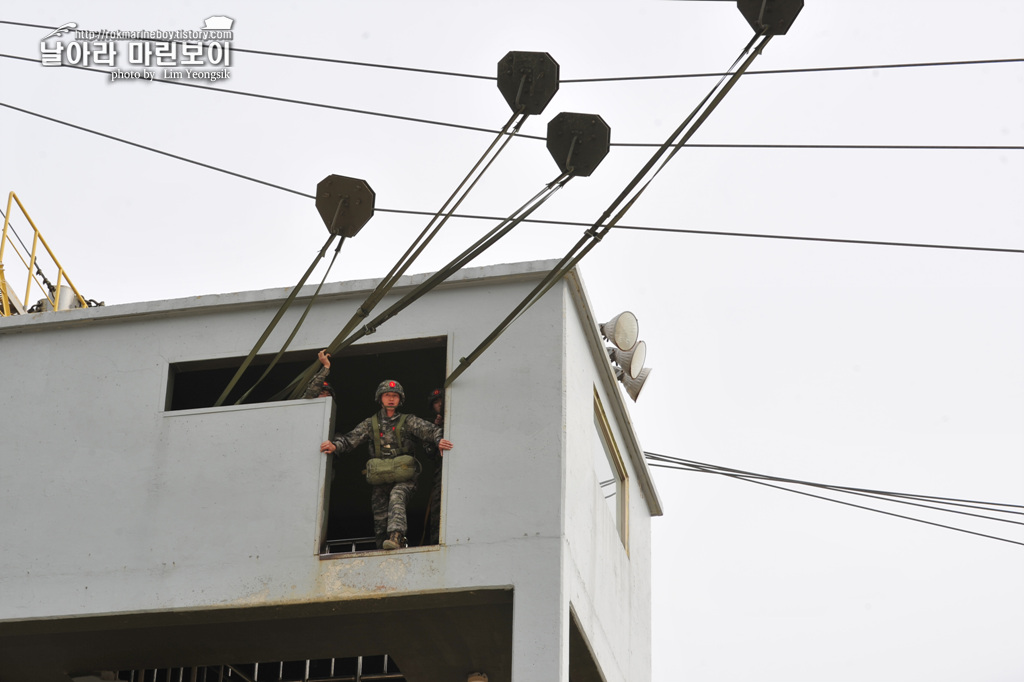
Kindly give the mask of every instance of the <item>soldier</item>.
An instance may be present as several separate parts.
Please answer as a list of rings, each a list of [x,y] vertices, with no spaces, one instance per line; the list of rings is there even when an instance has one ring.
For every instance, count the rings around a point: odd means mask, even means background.
[[[428,505],[427,526],[429,530],[429,544],[439,544],[440,508],[441,498],[442,458],[443,453],[430,447],[425,447],[427,453],[436,456],[437,462],[434,470],[431,493]],[[428,396],[428,403],[432,411],[433,423],[443,430],[444,422],[444,390],[436,387]]]
[[[424,445],[444,452],[453,448],[453,444],[443,437],[441,428],[415,416],[402,414],[396,411],[405,399],[404,389],[396,380],[385,380],[377,387],[375,401],[381,406],[379,411],[359,424],[349,433],[321,443],[320,452],[327,454],[349,452],[368,440],[371,458],[367,463],[367,479],[373,487],[371,497],[375,534],[378,546],[391,551],[407,545],[405,536],[407,529],[406,503],[416,488],[416,479],[421,467],[412,456],[414,438]]]
[[[322,349],[318,354],[318,359],[323,366],[311,379],[307,385],[302,398],[307,399],[313,399],[319,397],[334,396],[334,391],[330,384],[326,379],[330,371],[330,354],[326,352],[326,349]]]

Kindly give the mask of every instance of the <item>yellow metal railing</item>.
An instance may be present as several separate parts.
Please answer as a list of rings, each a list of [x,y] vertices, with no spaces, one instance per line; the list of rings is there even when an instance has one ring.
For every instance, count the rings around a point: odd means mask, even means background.
[[[54,310],[60,310],[61,285],[64,281],[72,291],[81,307],[88,307],[87,302],[71,281],[15,193],[11,191],[8,198],[0,244],[0,304],[0,316],[8,316],[12,314],[9,284],[5,276],[4,267],[4,255],[9,242],[11,250],[18,256],[28,273],[22,304],[27,308],[31,299],[32,285],[33,281]],[[24,255],[9,238],[9,225],[13,199],[33,229],[33,236],[30,250],[22,241],[22,248],[27,251]],[[51,295],[50,286],[44,286],[37,277],[37,263],[38,247],[41,244],[57,269],[57,280]]]

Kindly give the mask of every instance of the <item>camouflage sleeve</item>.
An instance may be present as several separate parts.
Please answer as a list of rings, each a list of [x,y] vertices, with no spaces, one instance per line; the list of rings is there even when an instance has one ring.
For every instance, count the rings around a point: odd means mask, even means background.
[[[429,452],[436,451],[437,445],[444,435],[442,429],[434,424],[413,415],[409,415],[406,420],[404,429],[406,434],[413,436],[420,441]]]
[[[432,459],[438,459],[440,451],[436,443],[433,440],[421,442],[426,455]],[[440,425],[436,421],[424,420],[440,429],[443,434],[443,421]]]
[[[348,433],[344,435],[337,435],[331,440],[337,449],[337,453],[352,451],[357,447],[371,438],[372,428],[372,423],[371,418],[367,418]]]
[[[303,399],[312,399],[318,397],[323,383],[331,370],[327,367],[322,367],[310,380],[302,396]]]

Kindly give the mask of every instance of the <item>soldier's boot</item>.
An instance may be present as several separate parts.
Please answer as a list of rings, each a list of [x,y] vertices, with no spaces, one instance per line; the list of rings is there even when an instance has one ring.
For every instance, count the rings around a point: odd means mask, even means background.
[[[377,549],[381,549],[385,541],[387,540],[388,536],[386,532],[382,533],[378,533],[375,535],[376,545]]]
[[[405,545],[405,539],[401,531],[392,531],[388,539],[384,541],[383,546],[384,550],[393,550],[401,548]]]

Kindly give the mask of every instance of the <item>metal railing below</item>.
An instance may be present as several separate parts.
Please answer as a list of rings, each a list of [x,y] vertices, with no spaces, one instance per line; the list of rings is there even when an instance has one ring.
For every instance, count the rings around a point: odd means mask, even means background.
[[[325,541],[323,554],[352,553],[362,551],[376,551],[378,549],[375,536],[368,537],[348,538],[329,540]]]

